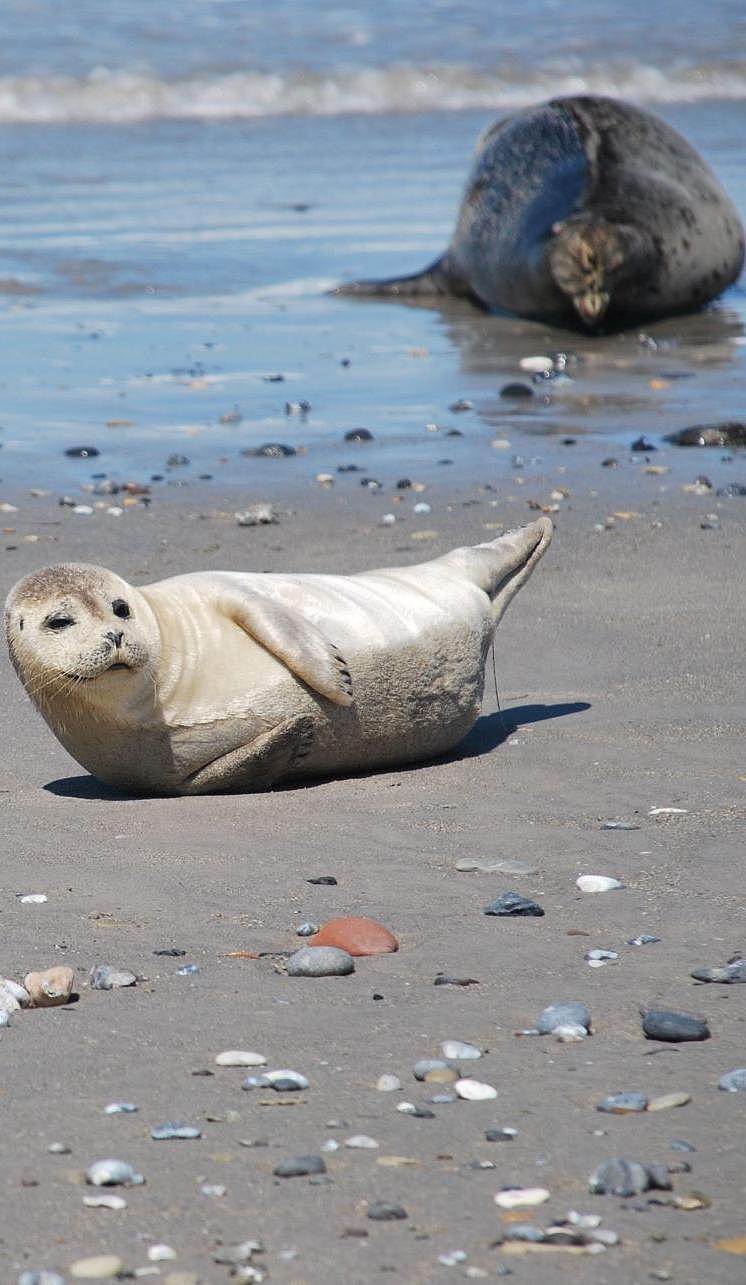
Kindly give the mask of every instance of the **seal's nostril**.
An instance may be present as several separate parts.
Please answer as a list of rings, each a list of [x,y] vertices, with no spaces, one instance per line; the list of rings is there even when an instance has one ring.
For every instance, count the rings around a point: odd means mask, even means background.
[[[124,631],[107,631],[106,637],[112,642],[115,647],[120,647],[124,636]]]

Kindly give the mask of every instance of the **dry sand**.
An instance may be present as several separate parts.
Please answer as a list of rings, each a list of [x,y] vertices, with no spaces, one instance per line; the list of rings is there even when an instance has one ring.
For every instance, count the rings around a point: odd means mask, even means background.
[[[685,495],[678,477],[665,493],[639,466],[579,481],[559,507],[556,542],[499,627],[495,653],[502,714],[488,679],[484,716],[459,755],[423,766],[241,797],[127,800],[96,784],[56,744],[3,659],[0,682],[6,754],[3,788],[2,967],[8,977],[63,961],[78,970],[80,1001],[64,1009],[22,1012],[0,1036],[4,1130],[2,1280],[14,1283],[23,1267],[67,1269],[76,1258],[104,1251],[119,1254],[131,1273],[146,1266],[149,1243],[166,1241],[179,1256],[159,1269],[210,1285],[229,1280],[229,1268],[212,1262],[217,1246],[256,1237],[266,1248],[253,1262],[279,1285],[378,1281],[384,1272],[406,1283],[462,1279],[467,1268],[524,1281],[727,1283],[744,1280],[743,1261],[714,1247],[718,1239],[743,1234],[743,1096],[718,1092],[718,1076],[746,1063],[743,986],[695,986],[689,971],[743,950],[743,561],[746,500]],[[247,530],[234,526],[235,496],[190,489],[118,518],[77,518],[48,500],[21,500],[4,538],[2,589],[44,562],[96,558],[137,582],[208,566],[341,571],[419,559],[485,536],[486,524],[529,521],[526,492],[545,500],[555,479],[542,478],[495,506],[475,487],[434,494],[430,540],[411,540],[412,522],[380,527],[392,497],[310,490],[285,504],[281,525]],[[293,950],[297,924],[348,913],[380,918],[400,937],[399,954],[360,962],[352,978],[288,979],[271,959],[230,959],[229,951]],[[523,1219],[546,1225],[572,1208],[600,1214],[622,1243],[597,1257],[510,1257],[494,1244],[504,1226],[493,1194],[508,1185],[547,1186],[552,1199]],[[411,1076],[416,1059],[438,1056],[443,1038],[468,1039],[486,1050],[466,1071],[498,1088],[496,1101],[437,1105],[433,1120],[403,1116],[396,1102],[424,1102],[434,1091]],[[675,1193],[702,1192],[712,1204],[693,1213],[672,1207],[667,1191],[626,1200],[588,1194],[588,1174],[611,1156],[692,1167],[673,1178]],[[308,1076],[311,1088],[299,1096],[241,1092],[242,1071],[215,1068],[214,1055],[226,1048],[251,1048]],[[83,1208],[81,1173],[94,1159],[127,1159],[147,1177],[121,1213]],[[637,1006],[651,1000],[708,1016],[713,1038],[705,1043],[662,1045],[643,1039]],[[547,1003],[583,999],[593,1011],[594,1037],[577,1045],[517,1036]],[[375,1137],[379,1150],[340,1150],[326,1156],[329,1181],[273,1178],[276,1163],[360,1132]],[[605,1093],[688,1091],[689,1106],[640,1116],[608,1116],[593,1109]],[[503,921],[482,915],[483,905],[509,887],[540,900],[546,917]],[[102,960],[142,975],[136,989],[90,992],[86,972]],[[456,861],[515,859],[536,868],[534,875],[460,873]],[[154,1142],[149,1129],[167,1119],[199,1125],[201,1141]],[[580,873],[614,874],[624,891],[582,896],[574,886]],[[366,1219],[366,1201],[401,1202],[408,1219],[384,1224]],[[618,962],[592,970],[582,956],[594,946],[619,950]],[[402,1092],[383,1095],[373,1086],[384,1071],[401,1077]],[[106,1116],[103,1107],[115,1099],[139,1104],[138,1114]],[[470,987],[433,986],[439,972],[478,980]],[[485,1129],[515,1127],[513,1142],[487,1142]],[[638,823],[639,831],[601,831],[608,817]],[[720,529],[703,531],[700,520],[718,507]],[[643,948],[624,944],[642,932],[662,939]],[[457,1249],[469,1256],[448,1268],[437,1257]],[[222,1199],[201,1194],[203,1183],[225,1185]],[[20,904],[26,892],[44,892],[46,905]],[[153,955],[167,946],[186,951],[183,960]],[[707,463],[704,451],[685,465],[690,476]],[[675,1137],[691,1141],[693,1154],[670,1150]],[[185,961],[200,965],[194,977],[175,974]],[[686,809],[681,814],[650,816],[654,806]],[[337,886],[310,885],[318,875],[335,875]],[[55,1140],[69,1144],[69,1156],[47,1152]],[[596,531],[613,512],[634,514]]]

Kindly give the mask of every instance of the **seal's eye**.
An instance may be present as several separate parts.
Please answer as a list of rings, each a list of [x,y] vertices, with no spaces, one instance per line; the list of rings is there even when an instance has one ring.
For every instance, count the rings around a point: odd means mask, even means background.
[[[72,617],[65,615],[58,615],[52,617],[45,621],[45,627],[54,631],[59,631],[71,626],[75,623]]]
[[[112,609],[115,616],[124,619],[129,618],[131,613],[130,608],[126,601],[120,598],[117,598],[112,603]]]

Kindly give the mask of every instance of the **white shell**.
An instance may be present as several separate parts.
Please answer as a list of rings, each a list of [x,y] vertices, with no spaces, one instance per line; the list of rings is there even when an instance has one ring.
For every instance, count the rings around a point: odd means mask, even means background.
[[[454,1090],[460,1098],[471,1101],[476,1101],[493,1099],[497,1097],[497,1090],[492,1086],[482,1082],[469,1078],[464,1078],[457,1081],[454,1086]]]
[[[397,1076],[389,1073],[385,1073],[381,1075],[376,1083],[376,1089],[382,1092],[393,1092],[401,1089],[401,1081]]]
[[[608,891],[623,888],[624,886],[620,880],[612,877],[600,875],[580,875],[576,881],[576,886],[581,892],[592,893]]]
[[[133,1167],[126,1162],[116,1159],[105,1159],[92,1163],[86,1171],[85,1178],[88,1185],[101,1186],[132,1185],[142,1185],[145,1180],[143,1176],[135,1171]]]
[[[497,1192],[494,1198],[495,1204],[504,1209],[510,1209],[540,1205],[549,1199],[550,1193],[547,1189],[536,1187],[524,1189],[510,1189]]]
[[[252,1051],[236,1050],[227,1050],[217,1054],[214,1060],[216,1065],[224,1067],[249,1067],[266,1065],[267,1060],[264,1055]]]

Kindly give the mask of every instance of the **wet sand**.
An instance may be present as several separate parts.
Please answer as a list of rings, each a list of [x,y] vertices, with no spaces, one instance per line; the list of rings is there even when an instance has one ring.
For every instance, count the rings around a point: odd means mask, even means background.
[[[718,1077],[743,1063],[744,987],[697,986],[688,974],[744,950],[739,864],[743,851],[743,558],[746,500],[684,491],[703,472],[715,482],[746,481],[742,462],[722,463],[722,451],[666,452],[662,475],[618,447],[619,468],[599,467],[610,446],[598,442],[575,470],[558,447],[541,471],[529,464],[495,491],[440,473],[426,491],[397,503],[393,470],[373,495],[353,475],[320,489],[312,460],[295,488],[279,479],[244,490],[198,484],[157,494],[150,507],[82,517],[20,489],[3,495],[19,509],[3,515],[2,590],[43,562],[96,558],[138,583],[200,567],[348,571],[421,559],[532,519],[531,503],[558,507],[556,541],[498,629],[495,653],[501,713],[488,677],[483,717],[459,753],[433,764],[239,797],[127,800],[96,784],[55,743],[3,658],[0,681],[7,750],[4,777],[3,970],[11,978],[62,961],[77,969],[79,1001],[64,1009],[21,1012],[0,1036],[6,1145],[2,1179],[4,1280],[26,1268],[68,1269],[73,1260],[104,1251],[120,1255],[130,1272],[148,1266],[147,1245],[166,1241],[179,1257],[159,1265],[162,1279],[227,1282],[230,1268],[212,1262],[221,1245],[257,1238],[265,1247],[253,1264],[285,1285],[378,1281],[384,1271],[408,1283],[460,1278],[472,1267],[493,1278],[509,1266],[516,1280],[736,1282],[744,1269],[715,1242],[742,1234],[742,1097],[717,1091]],[[288,979],[272,958],[229,958],[230,951],[291,951],[299,923],[348,913],[380,918],[401,940],[399,954],[359,962],[352,978]],[[504,1185],[546,1186],[551,1200],[520,1219],[546,1226],[572,1209],[600,1214],[622,1243],[597,1256],[512,1257],[494,1244],[507,1226],[492,1196]],[[464,1072],[497,1087],[497,1100],[434,1105],[434,1119],[401,1115],[397,1101],[425,1102],[438,1087],[416,1083],[410,1068],[448,1038],[468,1039],[488,1051]],[[590,1170],[613,1155],[663,1165],[689,1162],[692,1171],[673,1175],[673,1188],[626,1200],[588,1194]],[[292,1067],[311,1081],[302,1095],[241,1092],[242,1070],[216,1068],[214,1055],[228,1048],[259,1050],[273,1067]],[[147,1183],[126,1191],[124,1212],[84,1208],[80,1174],[92,1161],[112,1155],[130,1161]],[[708,1016],[713,1038],[703,1043],[662,1045],[642,1038],[638,1006],[651,1001]],[[516,1037],[548,1003],[580,999],[592,1009],[594,1035],[580,1044]],[[593,1109],[603,1095],[624,1090],[691,1093],[684,1108],[634,1116],[604,1116]],[[343,1144],[326,1158],[329,1181],[273,1178],[272,1168],[287,1157],[316,1152],[331,1137]],[[510,888],[540,901],[545,918],[501,920],[482,915],[488,901]],[[143,978],[134,989],[93,993],[84,981],[98,961],[133,970]],[[236,527],[233,512],[262,497],[278,504],[280,524],[250,529]],[[518,860],[537,870],[525,876],[457,872],[460,858]],[[198,1125],[201,1140],[154,1142],[149,1129],[168,1119]],[[574,885],[580,873],[611,874],[626,884],[622,891],[583,896]],[[403,1204],[407,1220],[379,1223],[365,1217],[375,1199]],[[593,970],[582,957],[592,947],[617,950],[619,960]],[[686,1213],[670,1201],[694,1190],[706,1195],[709,1207]],[[362,1132],[378,1140],[379,1150],[347,1150],[343,1139]],[[373,1087],[383,1071],[399,1075],[403,1090],[385,1095]],[[117,1099],[138,1104],[138,1114],[107,1117],[103,1106]],[[514,1141],[487,1142],[485,1129],[515,1127]],[[468,987],[432,984],[438,972],[477,981]],[[639,824],[638,831],[602,831],[611,817]],[[457,1268],[437,1262],[453,1249],[469,1254]],[[45,892],[46,905],[20,904],[17,895]],[[636,948],[625,943],[646,932],[661,941]],[[221,1198],[201,1194],[204,1183],[226,1186]],[[431,503],[429,515],[412,515],[415,498]],[[176,960],[153,954],[170,946],[187,952]],[[309,884],[319,874],[336,876],[336,887]],[[691,1142],[694,1153],[670,1150],[675,1138]],[[178,966],[194,962],[200,973],[178,977]],[[69,1145],[67,1156],[47,1152],[56,1140]],[[657,806],[686,811],[651,816]]]

